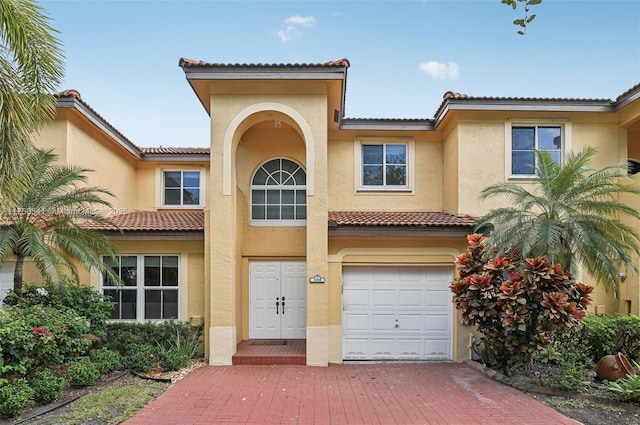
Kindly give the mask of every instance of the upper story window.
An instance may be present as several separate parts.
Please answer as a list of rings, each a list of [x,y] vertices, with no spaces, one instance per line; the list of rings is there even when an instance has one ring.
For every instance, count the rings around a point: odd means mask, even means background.
[[[535,150],[539,151],[548,152],[557,164],[561,164],[563,151],[566,148],[563,139],[563,127],[559,125],[514,125],[511,126],[511,176],[535,176],[536,160]]]
[[[130,320],[134,321],[179,319],[179,288],[180,284],[179,261],[179,255],[118,255],[115,262],[109,257],[104,257],[103,261],[120,277],[123,282],[120,286],[110,280],[104,273],[101,277],[101,286],[104,295],[109,295],[115,304],[111,314],[111,320]]]
[[[407,187],[407,145],[403,143],[386,143],[384,144],[362,144],[362,177],[361,186],[369,188],[386,188],[399,187],[403,188]]]
[[[306,225],[306,173],[300,165],[293,161],[282,158],[277,158],[269,161],[261,165],[254,174],[251,185],[251,225],[266,225],[270,226],[279,225]]]
[[[201,180],[200,171],[195,170],[181,171],[165,170],[162,175],[163,187],[163,206],[200,206],[200,200]]]

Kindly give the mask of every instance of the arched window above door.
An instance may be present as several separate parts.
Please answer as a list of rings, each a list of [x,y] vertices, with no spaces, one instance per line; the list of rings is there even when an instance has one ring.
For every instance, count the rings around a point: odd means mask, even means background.
[[[302,167],[294,161],[283,158],[276,158],[263,163],[256,171],[253,177],[251,185],[251,224],[255,226],[300,226],[306,224],[306,173]]]

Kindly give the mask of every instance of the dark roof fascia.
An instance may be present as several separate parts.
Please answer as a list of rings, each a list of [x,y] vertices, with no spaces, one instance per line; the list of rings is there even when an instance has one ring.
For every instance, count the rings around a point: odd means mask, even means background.
[[[141,158],[142,161],[167,162],[210,162],[210,154],[143,154]]]
[[[401,131],[425,131],[434,130],[435,128],[433,121],[428,119],[374,119],[352,118],[344,118],[340,125],[340,130],[352,130]]]
[[[435,238],[443,238],[458,237],[465,238],[473,229],[472,227],[458,226],[429,226],[419,227],[397,226],[339,226],[335,227],[329,226],[328,230],[329,236],[344,236],[351,237],[355,236],[366,237],[412,237]]]
[[[621,109],[640,98],[640,84],[638,84],[631,88],[622,94],[617,98],[615,103],[616,111]]]
[[[121,232],[113,231],[101,231],[111,240],[117,241],[121,240],[123,241],[134,240],[149,240],[156,241],[160,240],[173,241],[204,241],[204,230],[195,230],[193,231],[125,231]]]
[[[179,64],[195,95],[199,97],[191,81],[196,80],[342,80],[341,107],[342,114],[344,114],[345,107],[347,70],[349,66],[348,62],[336,61],[337,65],[319,64],[271,64],[214,64],[203,62],[194,63],[181,57]],[[201,101],[203,108],[209,113],[208,106]]]
[[[436,113],[434,120],[436,129],[449,111],[495,111],[526,112],[615,112],[615,108],[612,100],[572,100],[550,99],[501,99],[474,98],[470,99],[446,99]]]
[[[344,80],[346,77],[346,67],[334,66],[288,66],[284,65],[278,66],[237,65],[239,66],[207,64],[209,65],[201,65],[181,66],[188,80],[285,80],[289,79],[296,80]]]
[[[60,96],[56,98],[56,107],[61,108],[69,108],[74,109],[84,116],[88,121],[106,134],[137,159],[141,159],[141,153],[138,147],[134,144],[103,118],[92,108],[87,104],[76,97],[70,95],[68,96]]]

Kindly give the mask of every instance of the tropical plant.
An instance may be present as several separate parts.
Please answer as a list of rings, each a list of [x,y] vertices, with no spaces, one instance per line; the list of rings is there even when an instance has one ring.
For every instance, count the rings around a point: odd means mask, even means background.
[[[32,149],[32,135],[39,130],[55,115],[55,92],[62,79],[64,62],[59,42],[54,35],[56,31],[49,25],[49,19],[39,5],[34,0],[0,0],[0,106],[0,173],[0,197],[10,191],[15,184],[10,177],[14,176],[18,165],[24,153]]]
[[[530,7],[542,3],[542,0],[501,0],[501,3],[506,5],[510,7],[514,10],[518,9],[519,4],[523,4],[524,14],[523,18],[514,19],[513,24],[520,28],[517,32],[520,35],[525,35],[526,33],[527,25],[535,19],[536,15],[534,14],[530,14]]]
[[[71,273],[77,282],[78,278],[75,260],[89,269],[94,268],[109,275],[114,281],[119,282],[119,278],[102,260],[102,255],[108,255],[115,259],[115,247],[105,234],[82,226],[88,223],[112,224],[96,206],[111,207],[110,203],[101,196],[113,196],[107,189],[85,185],[87,169],[71,165],[55,165],[57,157],[52,150],[36,149],[26,155],[21,171],[17,178],[21,183],[14,193],[10,194],[0,206],[0,268],[9,257],[15,257],[14,291],[19,298],[23,293],[23,266],[26,258],[31,258],[45,280],[58,281],[63,270]]]
[[[486,349],[490,365],[509,373],[512,366],[528,364],[539,351],[551,344],[554,330],[572,327],[585,316],[593,287],[576,283],[570,273],[563,271],[560,265],[554,265],[544,257],[521,259],[505,257],[496,257],[492,260],[485,260],[485,237],[479,233],[467,236],[469,244],[468,250],[457,258],[458,276],[450,286],[455,307],[461,313],[463,324],[476,325]]]
[[[619,295],[619,274],[622,268],[637,270],[631,254],[640,255],[640,236],[633,226],[623,223],[622,218],[640,219],[640,212],[619,200],[619,194],[640,195],[640,189],[629,181],[624,163],[611,165],[596,170],[590,167],[590,163],[597,152],[596,148],[588,147],[578,153],[567,153],[562,164],[557,164],[547,152],[537,151],[536,179],[528,186],[509,182],[492,185],[481,192],[481,200],[497,196],[507,197],[512,205],[493,209],[478,220],[477,229],[494,228],[485,242],[492,248],[486,252],[492,255],[517,255],[520,259],[547,256],[551,262],[561,264],[566,269],[575,273],[578,264],[584,265],[587,271],[609,292]]]

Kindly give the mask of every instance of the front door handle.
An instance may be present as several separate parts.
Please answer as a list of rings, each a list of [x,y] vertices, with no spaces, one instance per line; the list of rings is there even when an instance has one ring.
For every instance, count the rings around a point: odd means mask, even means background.
[[[286,297],[282,296],[282,313],[284,316],[285,312],[285,298]]]
[[[276,300],[276,314],[279,314],[279,297],[277,297]]]

